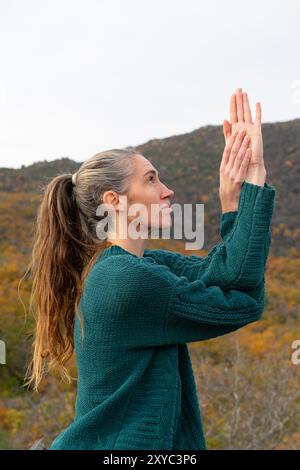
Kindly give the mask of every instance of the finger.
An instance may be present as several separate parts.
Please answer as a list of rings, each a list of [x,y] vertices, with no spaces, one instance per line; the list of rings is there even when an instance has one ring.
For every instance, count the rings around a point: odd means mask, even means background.
[[[261,110],[261,104],[262,103],[258,102],[256,104],[256,111],[255,124],[258,126],[262,125],[261,124],[262,111]]]
[[[234,159],[231,160],[231,167],[229,164],[228,167],[231,168],[234,176],[235,177],[238,175],[239,169],[244,158],[248,147],[250,142],[250,138],[246,135],[243,140],[242,144]]]
[[[251,111],[250,107],[247,93],[243,93],[243,102],[244,112],[245,122],[253,124],[252,120]]]
[[[236,156],[233,166],[233,171],[235,175],[238,175],[239,170],[242,162],[245,156],[245,155],[250,143],[250,139],[248,135],[245,135],[241,146]]]
[[[245,131],[240,131],[237,137],[236,138],[234,143],[231,149],[230,155],[228,161],[228,167],[229,169],[233,168],[234,163],[237,155],[242,145],[245,134]]]
[[[231,97],[230,102],[230,118],[231,124],[237,123],[237,109],[236,100],[236,96],[234,93]]]
[[[236,129],[231,136],[229,138],[225,146],[222,158],[220,169],[222,169],[224,165],[226,165],[228,162],[230,155],[232,147],[238,134],[238,132]]]
[[[249,166],[251,159],[251,155],[252,153],[250,148],[248,148],[242,162],[240,167],[238,176],[237,178],[239,182],[243,182],[246,178]]]
[[[226,143],[226,130],[225,121],[223,121],[223,133],[225,141]]]
[[[243,104],[242,89],[240,88],[238,88],[236,93],[237,109],[237,114],[238,122],[244,122],[244,113]]]
[[[231,134],[231,124],[226,120],[224,120],[223,123],[223,135],[224,133],[225,143],[230,136]]]

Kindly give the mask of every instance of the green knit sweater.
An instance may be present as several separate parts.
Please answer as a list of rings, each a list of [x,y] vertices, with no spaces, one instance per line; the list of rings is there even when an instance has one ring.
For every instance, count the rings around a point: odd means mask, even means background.
[[[244,182],[240,194],[238,210],[221,215],[220,233],[222,240],[204,258],[194,255],[188,256],[162,249],[156,250],[146,249],[141,258],[116,245],[106,248],[100,255],[87,276],[79,306],[84,316],[84,335],[82,339],[80,323],[76,315],[74,336],[78,375],[78,385],[74,421],[59,434],[50,446],[50,450],[63,449],[108,449],[197,450],[206,449],[199,402],[187,343],[214,338],[236,330],[261,318],[265,303],[265,267],[271,241],[271,223],[276,189],[266,183],[264,187]]]

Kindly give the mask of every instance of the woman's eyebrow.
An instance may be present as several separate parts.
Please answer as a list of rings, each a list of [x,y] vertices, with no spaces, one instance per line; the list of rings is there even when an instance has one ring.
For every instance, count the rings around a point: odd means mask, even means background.
[[[160,173],[156,170],[148,170],[144,175],[145,177],[148,173],[152,173],[156,175],[157,177],[159,174]]]

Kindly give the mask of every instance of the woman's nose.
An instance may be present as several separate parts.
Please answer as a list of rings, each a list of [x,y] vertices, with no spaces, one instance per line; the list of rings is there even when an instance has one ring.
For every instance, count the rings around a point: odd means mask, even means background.
[[[174,195],[174,191],[171,190],[173,189],[168,189],[167,187],[167,196],[169,197],[173,197]]]
[[[165,188],[164,197],[173,197],[174,195],[174,191],[166,187]]]

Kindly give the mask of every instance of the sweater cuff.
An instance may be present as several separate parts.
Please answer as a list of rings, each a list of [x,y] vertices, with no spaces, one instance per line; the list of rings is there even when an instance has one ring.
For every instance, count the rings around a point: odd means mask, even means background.
[[[240,209],[244,201],[247,201],[247,203],[254,203],[259,200],[263,203],[270,204],[272,205],[276,193],[276,189],[272,186],[265,182],[264,187],[244,181],[242,185],[240,194],[238,210]]]
[[[234,220],[236,216],[238,211],[227,211],[229,212],[222,213],[221,216],[221,223],[222,221],[225,222]]]

